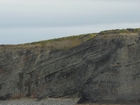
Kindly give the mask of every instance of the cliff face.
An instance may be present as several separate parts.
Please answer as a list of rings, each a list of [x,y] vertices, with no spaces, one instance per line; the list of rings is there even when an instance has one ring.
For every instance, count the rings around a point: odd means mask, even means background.
[[[31,45],[19,45],[13,46],[4,45],[0,46],[0,98],[3,99],[10,97],[21,97],[23,96],[38,97],[39,100],[46,97],[81,97],[78,103],[91,102],[120,103],[135,102],[139,102],[140,98],[140,50],[140,29],[129,29],[127,30],[122,30],[106,31],[98,33],[96,37],[83,41],[76,46],[70,47],[66,50],[61,48],[59,49],[51,47],[41,46],[37,44]]]

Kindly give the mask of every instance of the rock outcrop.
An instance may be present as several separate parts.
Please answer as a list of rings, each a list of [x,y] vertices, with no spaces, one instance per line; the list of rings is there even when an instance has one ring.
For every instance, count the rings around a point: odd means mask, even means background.
[[[140,103],[140,29],[127,29],[125,30],[104,31],[97,34],[96,37],[90,39],[82,42],[76,46],[71,47],[67,49],[59,49],[48,46],[47,47],[43,45],[43,47],[38,44],[34,45],[30,44],[22,45],[1,45],[0,48],[0,98],[2,99],[8,97],[36,97],[40,100],[47,97],[81,97],[78,103],[94,102],[99,103]]]

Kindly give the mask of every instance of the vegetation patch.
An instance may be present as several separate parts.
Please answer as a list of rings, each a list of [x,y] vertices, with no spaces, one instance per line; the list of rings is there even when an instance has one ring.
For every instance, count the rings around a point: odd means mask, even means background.
[[[95,37],[97,35],[94,33],[92,34],[84,34],[76,36],[72,36],[59,38],[48,40],[41,41],[29,43],[27,44],[32,45],[39,45],[43,48],[56,49],[65,49],[66,50],[79,45],[86,41],[91,39]]]
[[[126,28],[128,29],[120,29],[110,30],[102,31],[98,34],[114,34],[117,33],[115,34],[122,33],[136,33],[140,32],[140,28],[135,29],[131,28]]]

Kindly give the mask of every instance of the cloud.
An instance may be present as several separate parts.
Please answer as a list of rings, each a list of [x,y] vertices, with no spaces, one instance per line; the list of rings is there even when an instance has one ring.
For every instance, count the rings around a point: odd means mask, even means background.
[[[133,28],[140,27],[140,15],[139,11],[140,9],[140,5],[139,7],[140,1],[138,0],[66,0],[21,0],[23,1],[15,0],[0,0],[0,43],[3,44],[13,43],[13,44],[30,42],[34,41],[43,40],[59,37],[70,35],[74,35],[93,32],[98,32],[102,30],[118,28],[126,28],[131,27]]]
[[[37,41],[50,39],[55,38],[63,37],[73,35],[77,35],[86,33],[90,33],[99,32],[103,30],[115,29],[132,28],[136,28],[140,27],[140,23],[122,23],[120,24],[106,24],[90,25],[81,26],[65,27],[44,27],[32,28],[34,27],[28,28],[16,28],[0,29],[0,44],[15,44],[31,42]]]
[[[55,27],[72,26],[76,26],[85,25],[113,23],[132,22],[140,22],[140,15],[138,10],[140,9],[139,5],[137,0],[127,0],[132,2],[127,2],[124,0],[115,1],[111,0],[104,1],[102,0],[94,0],[96,1],[90,0],[86,0],[88,1],[82,0],[71,0],[67,1],[63,0],[58,1],[56,0],[49,1],[49,0],[28,0],[23,1],[13,0],[3,0],[1,1],[0,12],[1,15],[0,20],[0,27],[51,27]]]

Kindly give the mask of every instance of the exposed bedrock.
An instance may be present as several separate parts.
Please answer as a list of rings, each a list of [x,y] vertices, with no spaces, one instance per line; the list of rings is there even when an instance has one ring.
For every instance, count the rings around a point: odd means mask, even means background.
[[[47,97],[81,97],[78,103],[94,102],[97,103],[140,103],[140,32],[132,32],[132,31],[128,33],[99,33],[96,37],[85,42],[75,47],[71,48],[67,50],[63,49],[52,49],[44,47],[36,46],[27,47],[9,46],[4,45],[0,46],[0,98],[13,97],[36,97],[40,100]]]

